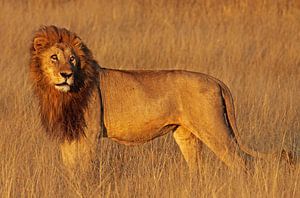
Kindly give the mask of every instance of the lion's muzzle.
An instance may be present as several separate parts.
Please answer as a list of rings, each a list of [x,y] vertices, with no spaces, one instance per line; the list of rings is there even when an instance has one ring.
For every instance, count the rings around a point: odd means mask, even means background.
[[[63,77],[63,82],[59,83],[56,83],[55,86],[56,89],[63,92],[67,92],[70,91],[71,88],[69,88],[73,85],[74,81],[73,72],[69,71],[70,72],[60,72],[60,76]]]

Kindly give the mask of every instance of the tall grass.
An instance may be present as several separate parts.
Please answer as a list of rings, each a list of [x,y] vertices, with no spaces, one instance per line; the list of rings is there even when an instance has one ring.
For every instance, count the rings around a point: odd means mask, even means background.
[[[231,89],[235,100],[239,133],[244,143],[255,150],[264,151],[280,150],[282,147],[299,153],[300,143],[300,89],[300,5],[297,1],[263,0],[219,1],[215,0],[193,1],[140,1],[136,0],[86,1],[57,0],[47,1],[38,0],[16,1],[2,1],[0,3],[0,42],[2,46],[0,56],[0,197],[79,197],[83,196],[90,197],[300,197],[300,169],[298,165],[291,171],[285,164],[275,160],[268,162],[255,161],[254,176],[249,176],[232,172],[205,147],[201,154],[203,158],[199,167],[201,174],[195,181],[190,182],[187,172],[187,167],[171,134],[140,146],[126,147],[105,139],[101,141],[101,152],[99,156],[101,160],[101,176],[98,183],[83,191],[80,184],[69,180],[62,169],[57,144],[48,140],[40,124],[36,99],[32,94],[28,77],[29,48],[33,33],[39,26],[52,24],[65,27],[79,34],[90,48],[101,65],[108,68],[131,69],[183,69],[207,73],[224,81]]]

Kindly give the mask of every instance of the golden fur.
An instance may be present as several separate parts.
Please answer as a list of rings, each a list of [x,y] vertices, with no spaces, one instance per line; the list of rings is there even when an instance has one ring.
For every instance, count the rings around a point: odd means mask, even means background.
[[[52,26],[40,28],[35,34],[31,49],[31,62],[30,66],[35,93],[38,97],[42,121],[48,134],[52,137],[60,140],[62,156],[66,166],[73,168],[78,165],[85,169],[95,157],[99,135],[110,138],[124,144],[136,144],[146,142],[172,131],[185,159],[193,171],[197,166],[198,140],[206,145],[229,167],[245,170],[249,168],[248,159],[252,157],[248,153],[257,157],[257,153],[246,148],[239,144],[237,136],[237,130],[232,97],[228,89],[222,82],[204,74],[185,71],[125,71],[100,68],[94,59],[90,51],[77,35],[65,29]]]

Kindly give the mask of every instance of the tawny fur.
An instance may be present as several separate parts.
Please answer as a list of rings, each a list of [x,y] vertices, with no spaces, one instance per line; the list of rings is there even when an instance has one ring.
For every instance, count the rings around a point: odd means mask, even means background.
[[[137,144],[146,142],[169,132],[173,132],[175,140],[179,146],[185,159],[192,170],[197,169],[197,154],[199,149],[197,141],[205,144],[229,167],[248,171],[247,159],[259,154],[239,144],[232,97],[228,89],[222,82],[205,74],[183,71],[125,71],[100,68],[94,59],[90,51],[77,35],[63,28],[58,28],[54,26],[48,26],[40,28],[34,35],[31,50],[31,61],[30,65],[34,90],[38,98],[42,122],[48,134],[61,142],[61,150],[63,159],[66,166],[71,169],[80,166],[86,170],[95,157],[99,133],[105,136],[124,144]],[[72,71],[74,76],[74,84],[70,85],[70,91],[64,92],[55,89],[55,82],[63,78],[58,74],[63,70]],[[53,66],[53,61],[48,61],[52,52],[61,51],[61,63],[55,63],[59,66]],[[67,61],[72,52],[78,60],[74,66]]]

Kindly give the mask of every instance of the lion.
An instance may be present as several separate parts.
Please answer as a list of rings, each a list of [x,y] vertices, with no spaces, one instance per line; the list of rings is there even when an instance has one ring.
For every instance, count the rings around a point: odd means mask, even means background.
[[[66,29],[53,26],[44,26],[35,32],[31,47],[30,71],[34,91],[38,99],[39,104],[41,121],[47,133],[51,138],[59,141],[63,163],[68,169],[73,170],[80,167],[84,170],[91,166],[96,158],[100,137],[106,137],[126,145],[132,145],[144,143],[171,132],[191,171],[197,169],[198,165],[197,155],[203,143],[221,160],[230,168],[247,171],[251,168],[248,161],[261,154],[240,144],[236,123],[233,99],[227,86],[215,78],[205,74],[181,70],[117,70],[100,67],[88,48],[76,34]]]

